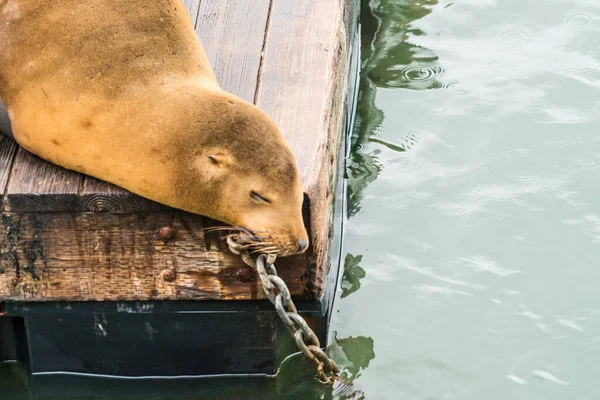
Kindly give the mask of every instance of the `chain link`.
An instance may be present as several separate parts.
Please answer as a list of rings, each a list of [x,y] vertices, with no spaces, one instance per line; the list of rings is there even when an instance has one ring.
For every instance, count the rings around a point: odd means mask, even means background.
[[[248,251],[249,246],[238,243],[238,235],[233,234],[226,237],[230,249],[235,255],[240,255],[245,264],[256,270],[261,281],[265,294],[274,306],[278,315],[293,337],[299,350],[306,358],[315,363],[319,380],[325,384],[333,385],[340,376],[340,370],[336,363],[321,349],[319,339],[304,319],[299,315],[288,288],[284,281],[278,276],[275,266],[276,255],[270,254],[261,254],[255,261],[250,255]]]

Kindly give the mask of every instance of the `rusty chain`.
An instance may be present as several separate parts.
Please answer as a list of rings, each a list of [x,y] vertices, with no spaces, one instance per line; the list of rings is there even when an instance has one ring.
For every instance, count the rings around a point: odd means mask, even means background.
[[[291,298],[290,292],[286,284],[278,275],[274,263],[277,257],[272,254],[262,254],[255,260],[249,255],[248,246],[236,242],[238,235],[233,234],[226,237],[230,249],[235,255],[240,255],[245,264],[255,270],[258,274],[262,283],[263,289],[267,297],[274,306],[278,315],[294,339],[298,349],[306,358],[315,363],[319,380],[325,384],[333,385],[340,376],[340,370],[336,363],[321,349],[319,339],[304,319],[298,313],[295,305]]]

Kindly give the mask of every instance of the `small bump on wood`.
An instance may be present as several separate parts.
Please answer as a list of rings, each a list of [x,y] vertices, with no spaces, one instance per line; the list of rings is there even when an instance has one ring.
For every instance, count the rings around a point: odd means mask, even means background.
[[[159,232],[159,236],[161,240],[165,241],[169,241],[175,237],[177,232],[175,228],[167,226],[160,228]]]
[[[166,282],[174,282],[176,278],[176,272],[172,269],[166,269],[162,271],[161,272],[159,275],[162,280]]]

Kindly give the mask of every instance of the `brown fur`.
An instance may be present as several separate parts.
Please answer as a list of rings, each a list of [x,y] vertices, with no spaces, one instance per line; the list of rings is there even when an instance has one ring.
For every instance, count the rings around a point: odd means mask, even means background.
[[[0,95],[10,115],[14,137],[23,147],[53,163],[94,176],[161,203],[251,230],[277,253],[284,255],[297,252],[299,240],[308,240],[301,215],[302,189],[296,161],[287,143],[273,122],[255,106],[220,89],[183,4],[178,0],[0,0]],[[270,201],[265,203],[252,196],[253,191]]]

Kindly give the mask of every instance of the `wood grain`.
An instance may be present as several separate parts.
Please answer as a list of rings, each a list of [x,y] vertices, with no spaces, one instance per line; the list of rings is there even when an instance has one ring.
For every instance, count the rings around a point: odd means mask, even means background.
[[[201,1],[196,31],[212,65],[216,76],[222,88],[250,102],[254,101],[256,87],[269,10],[270,0],[260,0],[244,1],[234,0],[208,1]]]
[[[60,167],[45,161],[23,149],[19,148],[12,170],[5,197],[4,210],[11,212],[48,212],[77,211],[80,205],[78,192],[83,180],[83,175]]]
[[[256,105],[272,117],[286,137],[298,160],[305,189],[310,199],[313,253],[318,270],[315,277],[315,296],[320,296],[324,286],[322,280],[326,275],[333,194],[337,175],[336,167],[342,127],[343,103],[345,97],[348,61],[346,21],[346,2],[338,0],[308,1],[278,0],[273,3],[260,76]]]
[[[198,12],[200,5],[200,0],[183,0],[183,3],[189,14],[193,24],[195,27],[198,16]]]
[[[85,301],[159,299],[183,300],[188,299],[247,300],[265,298],[257,276],[249,271],[239,258],[226,249],[226,245],[218,233],[205,234],[202,228],[216,223],[204,217],[185,213],[124,214],[79,213],[21,214],[4,213],[0,227],[0,237],[7,238],[0,243],[0,301],[11,300],[29,301],[64,300]],[[278,259],[279,273],[288,283],[292,293],[299,298],[306,298],[307,273],[305,255]],[[161,238],[159,231],[164,227],[175,228],[175,235],[169,240]],[[165,273],[173,273],[174,280],[165,279]]]
[[[0,135],[0,189],[3,195],[5,193],[13,161],[17,150],[17,146],[15,142],[11,139],[3,135]]]
[[[169,208],[165,206],[149,200],[130,192],[125,189],[89,176],[85,176],[84,184],[80,194],[81,210],[96,212],[125,213],[139,213],[163,210]]]

